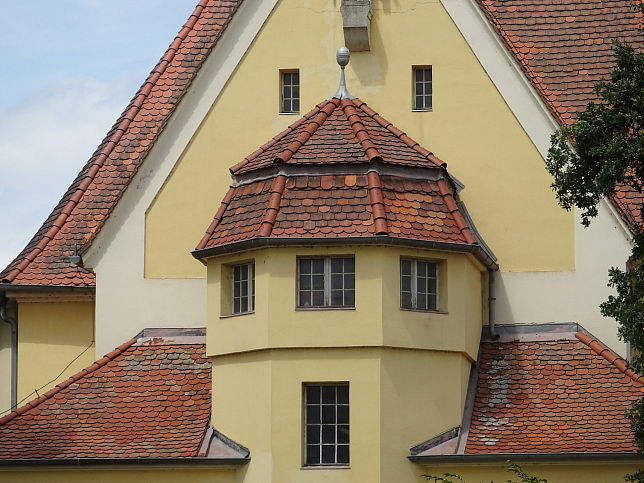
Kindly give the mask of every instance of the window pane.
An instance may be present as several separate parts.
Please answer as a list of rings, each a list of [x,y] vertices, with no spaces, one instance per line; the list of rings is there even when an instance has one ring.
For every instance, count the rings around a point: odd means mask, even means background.
[[[307,425],[306,430],[306,440],[307,444],[320,444],[320,425]]]
[[[344,259],[344,271],[348,273],[354,273],[355,271],[355,261],[353,257],[348,257]]]
[[[428,306],[427,308],[426,296],[423,294],[424,295],[419,294],[417,300],[417,308],[420,310],[427,310]]]
[[[344,289],[351,289],[355,288],[355,276],[352,272],[351,274],[345,274],[344,277]]]
[[[423,79],[423,71],[420,69],[416,69],[415,72],[415,79],[417,82],[421,82]]]
[[[401,291],[404,292],[411,292],[411,277],[409,276],[401,276]]]
[[[341,289],[343,286],[343,275],[338,273],[333,273],[331,276],[331,289]]]
[[[321,258],[311,259],[312,269],[313,273],[322,274],[324,273],[324,259]]]
[[[336,307],[344,305],[343,304],[343,291],[339,290],[335,290],[331,292],[331,305]]]
[[[337,447],[337,463],[340,464],[348,464],[349,462],[349,446],[347,445],[342,445]]]
[[[340,424],[347,424],[349,421],[349,410],[348,406],[340,405],[342,406],[338,406],[337,411],[337,422]]]
[[[423,294],[426,293],[427,279],[419,275],[417,278],[417,290],[419,294]]]
[[[310,290],[311,288],[311,277],[308,275],[300,275],[300,290]]]
[[[335,443],[335,426],[331,425],[326,425],[322,426],[322,443]]]
[[[237,313],[241,312],[241,305],[240,300],[239,298],[235,298],[233,301],[233,313]]]
[[[307,404],[319,403],[320,401],[320,386],[314,385],[310,385],[306,386],[306,398]]]
[[[311,273],[312,260],[310,259],[300,259],[300,273]]]
[[[342,385],[337,386],[337,403],[340,404],[348,404],[349,402],[349,386],[346,384]]]
[[[429,296],[428,310],[438,310],[437,298],[436,295],[433,295]]]
[[[320,406],[311,405],[307,405],[306,410],[306,422],[310,424],[316,423],[320,423],[321,422],[320,415]]]
[[[412,306],[412,302],[411,293],[405,292],[401,292],[401,307],[404,308],[409,309],[413,308]]]
[[[337,428],[337,442],[340,443],[349,443],[349,426],[347,425],[339,425]]]
[[[322,424],[332,424],[336,422],[336,409],[334,405],[322,405]]]
[[[334,404],[336,401],[336,388],[335,386],[325,385],[326,386],[322,386],[322,403],[325,404]]]
[[[311,306],[320,307],[324,306],[324,292],[322,291],[316,291],[312,292],[312,302]]]
[[[332,258],[331,261],[331,269],[332,273],[342,273],[343,271],[343,259],[339,258]]]
[[[300,108],[299,107],[299,99],[295,98],[292,101],[291,111],[289,112],[298,112]]]
[[[299,298],[299,304],[297,304],[301,307],[310,307],[311,305],[311,292],[309,291],[300,291]]]
[[[312,278],[312,288],[315,290],[324,290],[324,276],[322,275],[313,275]]]
[[[354,307],[355,305],[355,291],[353,290],[346,290],[344,293],[344,307]]]
[[[241,299],[241,303],[240,312],[248,312],[248,297],[245,297]]]
[[[401,268],[401,276],[405,275],[406,276],[411,276],[411,260],[401,260],[400,264]]]
[[[335,445],[323,445],[322,448],[322,463],[335,463]]]
[[[319,445],[307,445],[306,458],[306,464],[311,465],[320,464]]]
[[[418,109],[423,109],[424,107],[423,97],[419,95],[416,95],[415,98],[415,108]]]

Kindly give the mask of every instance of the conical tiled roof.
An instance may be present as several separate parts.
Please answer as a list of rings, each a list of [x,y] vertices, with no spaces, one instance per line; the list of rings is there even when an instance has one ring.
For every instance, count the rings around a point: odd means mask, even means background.
[[[470,251],[474,248],[483,248],[455,200],[455,186],[445,168],[446,164],[371,109],[362,100],[333,98],[322,103],[295,123],[232,168],[233,182],[210,226],[193,254],[199,259],[223,251],[230,251],[231,245],[259,241],[272,243],[340,239],[367,238],[400,243],[406,241],[431,242],[435,247]],[[493,263],[493,256],[487,253],[488,260]]]

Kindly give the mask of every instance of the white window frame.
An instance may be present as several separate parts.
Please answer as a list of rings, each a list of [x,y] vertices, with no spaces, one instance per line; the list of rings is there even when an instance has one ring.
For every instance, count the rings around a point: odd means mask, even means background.
[[[355,309],[356,282],[355,277],[356,273],[355,268],[355,255],[332,255],[328,256],[297,256],[297,265],[296,302],[297,309],[306,310],[335,309]],[[302,260],[312,260],[315,259],[320,259],[324,260],[324,271],[323,275],[324,283],[324,304],[320,305],[304,306],[300,304],[300,294],[301,290],[300,285],[301,279],[300,264]],[[332,293],[331,282],[331,263],[333,259],[345,259],[351,257],[354,261],[354,272],[353,270],[354,282],[353,288],[354,298],[353,305],[331,305],[331,291]]]
[[[240,315],[252,313],[254,312],[255,304],[255,265],[254,261],[233,265],[230,267],[231,273],[231,315]],[[244,282],[241,280],[235,280],[235,268],[248,266],[248,293],[246,297],[248,298],[248,310],[244,311],[241,311],[241,301],[245,298],[241,294],[241,287],[240,290],[240,297],[235,296],[235,284]],[[235,309],[235,298],[239,298],[240,302],[240,311],[236,312]]]
[[[348,381],[341,382],[306,382],[302,384],[303,391],[302,396],[303,406],[303,449],[302,453],[303,461],[303,467],[313,468],[316,467],[343,467],[348,468],[350,463],[351,426],[350,401],[350,386]],[[335,422],[331,423],[322,423],[323,408],[322,397],[320,397],[320,403],[313,404],[308,401],[307,392],[307,388],[315,386],[320,387],[320,393],[322,393],[322,388],[330,386],[335,387],[336,400],[333,406],[335,407]],[[308,420],[307,411],[308,406],[317,406],[320,405],[320,422],[315,422],[311,424]],[[309,445],[307,439],[309,426],[319,426],[318,443]],[[334,443],[323,443],[323,426],[333,426],[335,439]],[[322,462],[323,456],[323,446],[334,446],[334,462]],[[318,463],[307,463],[308,457],[309,446],[319,446]],[[337,398],[337,391],[339,387],[346,387],[347,393],[347,403],[338,403]],[[341,406],[347,406],[347,422],[338,423],[338,408]],[[346,447],[348,452],[348,457],[346,462],[338,462],[338,446]],[[347,427],[348,434],[346,443],[338,441],[339,427]]]
[[[280,114],[299,114],[301,106],[301,79],[299,69],[284,69],[280,71],[280,103],[279,110]],[[291,91],[291,96],[286,98],[285,93],[285,76],[291,74],[297,74],[298,80],[297,84],[298,92],[298,96],[293,96],[292,89],[295,85],[290,83]],[[285,110],[285,100],[288,99],[292,110]],[[292,108],[294,99],[297,99],[298,103],[298,108],[296,111]]]
[[[434,260],[420,259],[401,257],[399,265],[399,288],[400,308],[403,310],[409,310],[427,312],[440,312],[440,263]],[[436,290],[434,295],[435,297],[435,308],[418,308],[418,272],[417,268],[419,262],[431,264],[435,266],[435,270]],[[404,307],[402,300],[403,289],[402,282],[403,273],[402,272],[402,267],[403,261],[407,261],[411,262],[411,286],[410,290],[411,296],[411,307]]]
[[[427,112],[433,110],[433,67],[430,65],[414,65],[412,68],[412,111]],[[419,71],[429,71],[430,78],[428,82],[425,78],[422,82],[423,86],[423,94],[417,94],[417,88],[416,73]],[[425,105],[425,99],[428,95],[431,103],[428,107],[417,107],[416,100],[417,95],[423,96],[423,106]],[[424,90],[428,84],[431,90],[431,94],[427,94]]]

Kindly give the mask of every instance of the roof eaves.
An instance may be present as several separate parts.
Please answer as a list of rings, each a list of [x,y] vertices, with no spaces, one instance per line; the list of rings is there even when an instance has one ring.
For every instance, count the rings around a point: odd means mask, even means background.
[[[644,461],[642,457],[635,452],[568,452],[564,453],[486,453],[464,454],[408,455],[407,458],[411,461],[417,463],[438,464],[436,463],[457,464],[474,464],[498,462],[501,463],[510,460],[518,463],[541,462],[558,462],[579,461],[603,463],[607,464],[612,463],[620,463],[624,461]]]
[[[117,466],[121,468],[129,466],[164,467],[189,466],[201,466],[206,467],[217,466],[223,469],[239,467],[249,463],[251,457],[227,458],[181,457],[174,458],[170,457],[156,458],[150,458],[140,457],[138,458],[59,458],[25,459],[0,459],[0,467],[8,468],[15,467],[27,468],[36,467],[61,467],[65,468]]]

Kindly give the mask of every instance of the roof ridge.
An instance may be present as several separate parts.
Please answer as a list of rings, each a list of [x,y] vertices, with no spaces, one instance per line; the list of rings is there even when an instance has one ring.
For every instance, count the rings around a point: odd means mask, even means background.
[[[106,364],[122,353],[136,342],[137,338],[133,338],[120,345],[112,351],[105,355],[100,359],[96,361],[86,368],[75,374],[53,388],[46,392],[42,395],[28,402],[21,407],[16,409],[4,417],[0,418],[0,426],[36,407],[73,383],[85,376],[92,373]]]
[[[389,235],[388,230],[382,185],[379,173],[374,170],[368,172],[367,177],[369,196],[372,209],[372,215],[374,220],[375,235]]]
[[[62,203],[64,203],[62,210],[54,220],[51,226],[32,250],[24,256],[21,262],[8,273],[5,278],[10,284],[21,273],[25,270],[59,232],[91,184],[100,169],[111,154],[148,97],[153,87],[167,68],[178,51],[180,46],[194,27],[207,5],[208,0],[200,0],[190,16],[156,65],[106,136],[99,145],[99,150],[94,153],[86,165],[72,183],[71,187],[79,183],[71,194],[66,193],[53,210],[55,212]],[[99,225],[96,232],[85,242],[91,242],[100,229]],[[48,217],[43,224],[47,223]],[[34,236],[38,235],[38,230]]]
[[[327,100],[320,103],[295,122],[291,124],[285,129],[279,133],[241,161],[229,168],[230,173],[234,175],[245,166],[267,150],[269,148],[306,122],[311,120],[321,112],[323,108],[332,100]]]
[[[445,180],[442,178],[436,181],[439,188],[440,193],[443,198],[445,205],[453,216],[455,221],[462,233],[468,243],[473,244],[478,244],[478,242],[473,234],[471,229],[465,220],[457,205],[453,195]]]
[[[286,175],[279,175],[272,180],[270,188],[270,195],[268,204],[262,216],[258,233],[258,236],[263,237],[267,237],[271,234],[279,209],[282,197],[285,189],[286,179]]]
[[[644,376],[634,371],[628,367],[628,362],[618,355],[595,337],[583,331],[579,331],[574,334],[580,341],[589,347],[592,351],[601,356],[632,380],[642,386],[644,386]]]
[[[409,147],[413,149],[427,159],[433,164],[440,167],[446,167],[446,163],[418,143],[407,135],[407,134],[396,127],[389,121],[381,116],[364,102],[358,98],[354,98],[352,103],[379,124],[386,129],[401,141]]]
[[[358,106],[356,106],[351,99],[343,99],[340,104],[353,132],[370,161],[377,159],[383,160],[376,146],[370,138],[365,127],[357,113]]]

